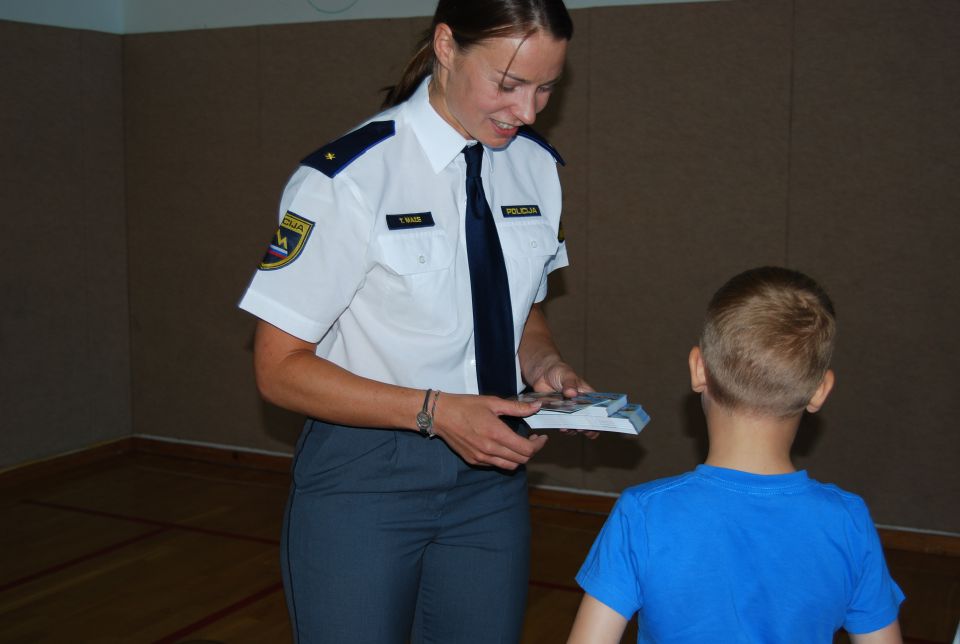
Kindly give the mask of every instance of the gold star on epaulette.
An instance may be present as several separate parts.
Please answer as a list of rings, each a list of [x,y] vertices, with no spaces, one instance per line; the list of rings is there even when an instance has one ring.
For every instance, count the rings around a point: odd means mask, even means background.
[[[327,160],[333,160],[337,157],[336,156],[333,152],[328,152],[324,155]]]

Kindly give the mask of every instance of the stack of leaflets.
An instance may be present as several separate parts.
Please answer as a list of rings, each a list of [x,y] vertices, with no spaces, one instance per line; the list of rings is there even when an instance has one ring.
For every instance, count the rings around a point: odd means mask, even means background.
[[[520,394],[515,398],[523,402],[541,401],[541,409],[534,415],[523,419],[531,429],[570,429],[590,431],[608,431],[629,434],[638,434],[651,419],[640,405],[629,403],[625,394],[619,393],[584,392],[572,398],[566,398],[559,392],[541,393],[531,392]]]

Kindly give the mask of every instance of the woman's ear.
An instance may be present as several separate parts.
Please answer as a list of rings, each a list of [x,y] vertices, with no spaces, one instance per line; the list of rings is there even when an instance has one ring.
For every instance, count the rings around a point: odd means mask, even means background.
[[[828,368],[821,382],[807,406],[806,410],[811,413],[815,413],[823,406],[833,387],[835,382],[835,376],[833,371]]]
[[[694,346],[690,352],[688,360],[691,382],[691,387],[694,392],[702,393],[707,389],[707,384],[704,365],[701,351],[699,346]]]
[[[433,47],[435,57],[439,65],[449,70],[452,68],[457,49],[457,45],[450,27],[444,23],[440,23],[435,26],[433,37]]]

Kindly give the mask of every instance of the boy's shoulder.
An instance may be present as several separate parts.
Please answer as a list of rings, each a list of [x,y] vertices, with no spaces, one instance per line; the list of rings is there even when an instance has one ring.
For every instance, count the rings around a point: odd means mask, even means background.
[[[797,472],[785,487],[762,487],[741,486],[727,479],[711,477],[708,469],[701,466],[695,470],[678,475],[653,480],[629,487],[622,492],[617,502],[620,510],[629,513],[657,508],[659,512],[673,513],[677,511],[677,502],[683,500],[686,508],[695,507],[697,503],[711,503],[717,500],[716,495],[757,495],[782,498],[784,503],[797,504],[847,524],[851,521],[859,526],[872,525],[872,520],[866,503],[860,496],[831,483],[824,483],[808,477],[805,472]],[[733,472],[748,477],[756,476]]]
[[[810,479],[825,504],[833,505],[841,509],[852,518],[858,521],[866,520],[872,522],[869,509],[864,499],[860,496],[844,489],[832,483],[825,483]]]
[[[688,472],[673,476],[656,479],[635,485],[626,489],[621,493],[618,501],[627,504],[642,504],[654,498],[675,493],[682,493],[685,487],[689,485],[693,479],[694,472]]]

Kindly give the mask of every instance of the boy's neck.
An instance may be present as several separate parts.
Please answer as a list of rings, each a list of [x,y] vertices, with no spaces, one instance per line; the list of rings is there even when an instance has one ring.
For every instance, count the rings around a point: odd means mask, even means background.
[[[790,457],[790,452],[800,421],[800,414],[785,418],[741,413],[712,404],[705,408],[710,444],[706,465],[765,475],[791,473],[796,471]]]

